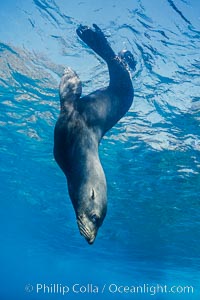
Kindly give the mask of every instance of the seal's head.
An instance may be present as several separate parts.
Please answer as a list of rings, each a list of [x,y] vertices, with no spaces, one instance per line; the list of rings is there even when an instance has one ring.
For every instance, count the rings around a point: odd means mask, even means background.
[[[88,194],[87,202],[84,198],[84,200],[80,205],[78,208],[77,213],[77,222],[79,229],[81,235],[83,235],[89,244],[93,244],[94,241],[96,237],[99,227],[101,226],[106,215],[107,208],[107,204],[106,193],[103,192],[105,191],[99,191],[94,188],[91,188],[89,196]]]
[[[80,160],[78,156],[76,164],[74,163],[73,167],[71,170],[70,176],[68,176],[68,188],[70,197],[75,211],[77,222],[81,236],[82,234],[90,245],[93,243],[96,237],[99,228],[102,224],[107,212],[107,188],[105,175],[102,167],[96,153],[95,148],[89,143],[88,134],[87,136],[87,140],[82,141],[81,145],[82,147],[80,153],[81,153]]]

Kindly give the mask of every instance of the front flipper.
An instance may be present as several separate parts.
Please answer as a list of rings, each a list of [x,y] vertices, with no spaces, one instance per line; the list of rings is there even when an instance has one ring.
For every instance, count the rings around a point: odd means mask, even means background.
[[[59,88],[60,100],[61,105],[61,109],[65,108],[65,110],[71,111],[72,107],[73,108],[75,101],[76,101],[80,98],[82,91],[82,84],[77,74],[70,68],[66,68],[62,77]]]
[[[78,35],[82,40],[84,42],[101,57],[107,62],[111,59],[115,58],[116,56],[114,52],[110,46],[105,36],[99,27],[95,24],[93,24],[94,29],[91,28],[87,26],[80,25],[76,31]]]

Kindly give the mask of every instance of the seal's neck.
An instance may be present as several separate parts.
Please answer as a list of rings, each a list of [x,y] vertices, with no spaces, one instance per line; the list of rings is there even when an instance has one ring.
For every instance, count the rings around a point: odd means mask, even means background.
[[[80,153],[79,157],[77,157],[76,161],[73,162],[73,167],[67,175],[69,181],[73,181],[74,184],[79,186],[80,182],[82,183],[83,182],[84,183],[91,180],[93,178],[99,177],[99,174],[102,174],[103,170],[98,155],[91,151],[87,151],[86,153]]]
[[[106,180],[104,172],[98,156],[93,153],[92,154],[80,159],[81,160],[74,164],[73,170],[69,173],[67,177],[68,181],[68,188],[70,196],[75,209],[79,205],[81,201],[90,197],[91,191],[93,189],[99,193],[106,193]]]

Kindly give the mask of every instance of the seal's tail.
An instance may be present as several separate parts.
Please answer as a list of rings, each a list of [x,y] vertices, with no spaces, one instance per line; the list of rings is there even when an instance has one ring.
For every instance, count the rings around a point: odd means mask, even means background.
[[[136,64],[137,64],[133,56],[133,55],[130,51],[126,50],[123,50],[118,54],[121,59],[134,71],[136,70]]]

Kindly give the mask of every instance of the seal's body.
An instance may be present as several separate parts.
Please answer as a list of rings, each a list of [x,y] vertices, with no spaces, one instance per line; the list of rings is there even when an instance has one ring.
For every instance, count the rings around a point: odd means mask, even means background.
[[[109,87],[98,90],[84,97],[80,98],[82,89],[80,80],[75,72],[70,69],[66,69],[60,84],[60,97],[61,109],[59,117],[55,127],[54,138],[54,157],[66,176],[68,184],[69,193],[76,215],[78,226],[81,234],[85,237],[89,244],[93,243],[97,234],[98,229],[102,224],[106,214],[107,206],[107,192],[105,175],[99,159],[98,150],[99,142],[106,132],[111,128],[121,119],[131,106],[133,99],[133,87],[127,67],[123,60],[113,52],[104,35],[97,25],[94,25],[94,30],[86,26],[79,26],[77,33],[80,38],[92,49],[105,60],[108,66],[110,78]]]

